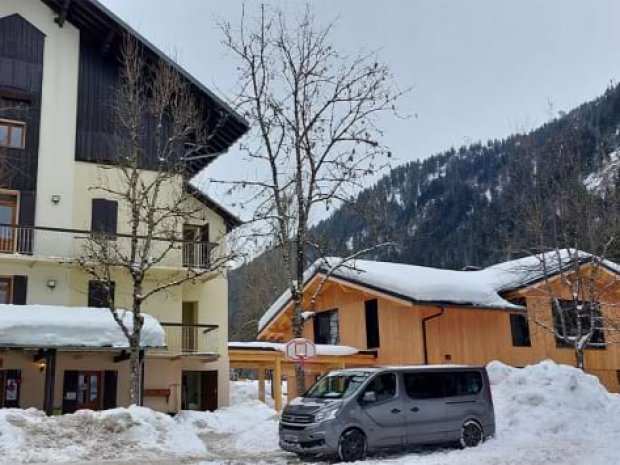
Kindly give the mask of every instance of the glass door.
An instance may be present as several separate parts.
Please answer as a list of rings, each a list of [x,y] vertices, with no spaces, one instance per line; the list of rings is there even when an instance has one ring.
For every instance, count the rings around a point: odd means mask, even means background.
[[[77,398],[78,409],[100,410],[102,402],[101,389],[101,384],[102,372],[80,372],[78,376],[78,400]]]
[[[10,194],[0,194],[0,252],[9,253],[13,253],[15,250],[15,228],[17,216],[17,196]]]

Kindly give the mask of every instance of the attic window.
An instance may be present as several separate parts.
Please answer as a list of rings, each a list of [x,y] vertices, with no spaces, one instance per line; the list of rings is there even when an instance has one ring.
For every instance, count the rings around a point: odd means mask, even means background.
[[[25,148],[25,142],[26,124],[23,122],[4,120],[0,120],[0,147],[20,149]]]

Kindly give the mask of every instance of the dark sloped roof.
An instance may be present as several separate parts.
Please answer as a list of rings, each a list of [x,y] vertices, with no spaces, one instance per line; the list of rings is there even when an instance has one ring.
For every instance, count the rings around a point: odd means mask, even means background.
[[[218,110],[224,117],[221,124],[217,123],[215,138],[217,143],[216,152],[223,152],[235,143],[250,128],[246,120],[210,90],[173,60],[112,12],[96,0],[40,0],[56,13],[55,21],[62,27],[67,20],[81,31],[83,38],[101,45],[102,51],[119,49],[124,36],[128,33],[142,44],[150,58],[165,61],[178,70],[181,75],[185,77],[191,86],[205,102],[207,107]],[[187,169],[195,174],[216,158],[217,154],[207,157],[197,157]]]

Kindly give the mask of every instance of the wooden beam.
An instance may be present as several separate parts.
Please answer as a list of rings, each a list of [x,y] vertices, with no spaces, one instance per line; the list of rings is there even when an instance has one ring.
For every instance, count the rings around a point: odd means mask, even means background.
[[[130,356],[128,352],[126,350],[122,350],[119,355],[115,355],[113,359],[114,363],[119,363],[124,361],[129,360]]]
[[[258,396],[260,401],[264,403],[265,401],[265,369],[263,368],[259,368],[258,371]]]
[[[58,26],[62,28],[67,17],[69,7],[71,3],[71,0],[64,0],[62,4],[59,12],[57,17],[53,19],[58,25]]]
[[[282,380],[282,376],[280,359],[278,359],[275,364],[273,372],[272,381],[272,387],[273,385],[275,407],[276,411],[281,412],[282,408],[282,386],[281,384]]]

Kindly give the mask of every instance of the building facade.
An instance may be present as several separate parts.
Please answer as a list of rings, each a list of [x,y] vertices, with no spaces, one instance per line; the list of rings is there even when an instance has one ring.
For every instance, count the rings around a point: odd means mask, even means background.
[[[83,307],[101,306],[101,288],[73,263],[89,234],[102,223],[120,236],[127,230],[126,210],[102,190],[92,189],[113,176],[108,168],[115,165],[114,152],[109,142],[113,135],[111,97],[119,78],[119,52],[122,39],[129,34],[143,46],[148,60],[170,60],[97,1],[5,0],[0,3],[0,211],[0,303],[24,305],[37,304]],[[225,270],[220,270],[155,295],[144,304],[144,311],[159,320],[166,331],[167,348],[145,352],[143,392],[144,405],[164,411],[177,411],[181,409],[212,409],[228,403],[227,316],[227,282]],[[128,364],[125,351],[106,349],[88,351],[73,348],[57,355],[53,410],[97,409],[128,404],[127,376]],[[212,199],[197,191],[192,191],[200,213],[196,221],[179,231],[180,236],[193,238],[152,269],[145,282],[146,291],[158,281],[190,266],[200,268],[205,258],[204,248],[224,253],[226,233],[239,224],[237,219]],[[42,364],[45,353],[26,347],[0,351],[0,406],[43,407],[42,379],[48,375]],[[247,123],[197,81],[170,61],[175,66],[204,106],[226,116],[226,122],[217,127],[210,156],[188,162],[187,175],[195,174],[247,132]],[[131,307],[130,280],[120,274],[114,280],[114,300],[118,308]],[[88,401],[76,404],[74,393],[89,390]],[[154,176],[147,158],[140,170],[143,177]],[[175,189],[185,187],[185,181],[179,178]]]
[[[374,353],[373,365],[434,364],[486,364],[495,359],[518,368],[547,359],[574,366],[576,361],[574,348],[557,338],[552,328],[559,324],[553,314],[552,299],[570,303],[572,290],[565,285],[567,274],[551,274],[543,281],[539,272],[522,265],[533,257],[498,264],[478,271],[453,271],[393,263],[358,261],[352,265],[360,270],[343,269],[328,278],[318,297],[314,312],[304,323],[304,337],[318,344],[335,344],[349,346]],[[620,348],[616,329],[620,319],[618,308],[620,301],[620,266],[607,261],[607,266],[600,266],[592,283],[605,292],[600,292],[600,321],[606,322],[595,334],[585,351],[585,370],[598,377],[611,392],[620,392]],[[289,294],[284,293],[265,314],[260,321],[258,339],[262,341],[283,342],[292,339],[292,307]],[[309,299],[315,292],[324,275],[324,269],[318,267],[307,274],[305,298]],[[308,363],[309,382],[317,375]],[[294,376],[289,381],[289,392],[294,392]],[[579,268],[587,275],[589,265],[584,264]]]

